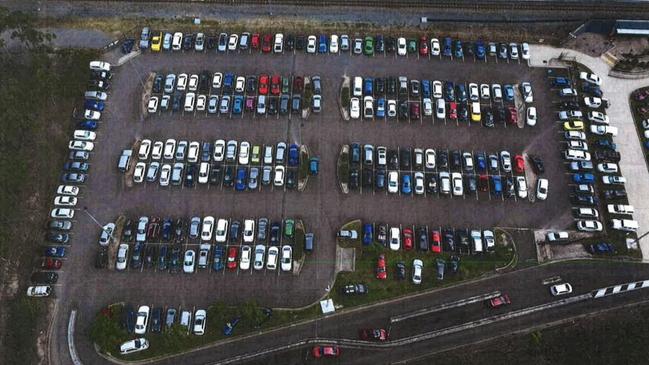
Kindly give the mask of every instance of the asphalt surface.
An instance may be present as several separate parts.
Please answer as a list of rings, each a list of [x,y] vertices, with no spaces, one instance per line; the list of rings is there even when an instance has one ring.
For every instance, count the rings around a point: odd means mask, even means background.
[[[78,207],[87,207],[87,213],[79,208],[76,213],[71,253],[66,260],[56,291],[59,301],[51,354],[54,363],[68,363],[65,325],[71,306],[79,309],[77,348],[82,359],[89,363],[99,362],[87,337],[91,320],[100,308],[113,302],[148,303],[156,305],[204,306],[219,300],[234,304],[254,297],[260,304],[277,307],[295,307],[311,303],[320,297],[334,278],[334,233],[340,225],[353,218],[391,223],[449,225],[479,228],[497,226],[566,228],[572,224],[568,201],[568,180],[559,159],[559,132],[544,111],[551,110],[552,97],[543,70],[530,68],[522,64],[421,59],[414,57],[396,59],[392,57],[282,55],[192,54],[144,54],[116,70],[106,111],[103,116],[91,162],[90,175]],[[299,276],[230,273],[214,275],[204,271],[191,275],[172,275],[149,270],[123,273],[95,269],[93,265],[99,231],[89,214],[103,224],[122,214],[134,218],[140,215],[188,218],[195,215],[238,218],[266,216],[275,219],[286,217],[302,218],[317,239],[316,248]],[[360,194],[343,195],[336,186],[335,161],[342,144],[356,141],[395,147],[401,145],[440,148],[495,151],[504,149],[537,153],[545,160],[546,176],[550,181],[550,195],[546,202],[539,203],[466,199],[410,198]],[[121,150],[130,147],[137,138],[202,140],[233,139],[262,143],[282,141],[306,144],[313,154],[321,157],[321,174],[310,181],[303,193],[271,191],[237,193],[233,191],[198,187],[191,189],[161,189],[154,185],[127,187],[116,166]],[[524,80],[532,81],[540,121],[535,128],[505,128],[501,126],[491,130],[478,126],[426,122],[402,123],[370,121],[342,121],[337,106],[338,92],[342,74],[368,76],[403,75],[408,77],[484,83],[514,84]],[[139,111],[143,83],[151,71],[198,72],[204,69],[248,75],[271,73],[299,75],[320,75],[323,80],[324,111],[303,121],[294,117],[230,119],[221,117],[170,116],[154,117],[141,121]]]

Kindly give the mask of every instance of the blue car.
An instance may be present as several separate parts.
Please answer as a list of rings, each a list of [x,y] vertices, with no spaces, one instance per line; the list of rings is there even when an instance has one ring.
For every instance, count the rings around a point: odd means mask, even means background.
[[[231,336],[233,332],[234,329],[239,322],[241,318],[240,317],[236,317],[225,325],[223,330],[223,334],[226,336]]]
[[[479,172],[480,171],[485,171],[487,167],[487,163],[485,154],[482,152],[478,153],[477,152],[476,159],[477,161],[476,166]]]
[[[299,148],[297,144],[291,144],[289,148],[288,159],[288,165],[291,166],[297,166],[299,163]]]
[[[475,45],[475,54],[476,58],[480,60],[484,60],[486,57],[486,49],[484,43],[480,40],[478,40]]]
[[[498,197],[501,195],[502,191],[502,183],[501,176],[496,175],[496,176],[491,175],[491,187],[492,187],[491,191],[494,196]]]
[[[406,174],[402,175],[402,194],[409,195],[412,193],[411,182],[411,177],[409,174]]]
[[[96,121],[86,120],[79,122],[77,126],[78,129],[93,131],[96,130],[98,125]]]
[[[86,100],[84,104],[84,108],[89,109],[101,112],[104,110],[104,103],[100,101],[88,100]]]
[[[237,191],[245,191],[247,186],[247,169],[244,167],[239,167],[237,170],[235,189]]]
[[[321,53],[327,53],[328,49],[328,44],[326,35],[320,35],[319,38],[319,47],[318,52]]]
[[[232,73],[226,73],[224,76],[223,85],[224,91],[229,92],[233,91],[232,90],[233,85],[234,81],[234,74]]]
[[[583,183],[594,183],[595,179],[593,174],[587,173],[578,173],[573,175],[573,181],[578,184]]]
[[[369,77],[364,79],[363,94],[363,95],[368,96],[373,96],[373,78],[372,78]]]
[[[503,86],[504,92],[504,96],[505,100],[509,101],[513,101],[514,99],[514,90],[512,85],[508,84],[507,84]]]
[[[421,87],[422,97],[425,98],[431,98],[431,84],[430,80],[422,80],[421,83]]]
[[[463,52],[462,43],[460,40],[456,40],[455,43],[455,50],[454,54],[455,58],[462,58],[464,57]]]
[[[235,95],[232,110],[232,114],[236,115],[240,115],[242,112],[244,99],[242,95]]]
[[[367,223],[363,225],[363,245],[367,246],[368,245],[372,244],[373,240],[373,226],[371,223]]]
[[[379,98],[377,101],[375,115],[378,118],[384,118],[385,116],[385,99],[383,98]]]
[[[445,83],[444,97],[447,102],[450,102],[455,101],[455,91],[453,82],[447,81]]]
[[[224,262],[225,252],[225,247],[222,245],[217,245],[214,250],[213,253],[213,262],[212,269],[215,271],[219,271],[223,270],[225,266]]]
[[[452,56],[452,39],[449,37],[445,37],[443,41],[443,56],[450,57]]]
[[[65,247],[47,247],[44,252],[45,257],[64,257],[65,255]]]
[[[570,80],[566,78],[562,77],[558,77],[553,80],[553,86],[558,87],[569,87],[571,84]]]
[[[314,176],[319,174],[319,158],[315,157],[313,157],[310,159],[309,166],[309,170],[310,174]]]
[[[610,254],[615,252],[614,246],[608,243],[604,242],[599,242],[601,243],[593,244],[587,246],[587,250],[592,254]]]

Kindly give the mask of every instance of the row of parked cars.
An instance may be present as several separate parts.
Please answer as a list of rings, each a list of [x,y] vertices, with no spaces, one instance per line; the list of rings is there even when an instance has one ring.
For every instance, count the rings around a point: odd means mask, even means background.
[[[397,118],[404,119],[420,119],[422,115],[426,117],[434,116],[438,119],[465,122],[476,122],[492,129],[496,123],[503,124],[517,125],[519,120],[518,112],[514,105],[515,101],[515,87],[519,87],[524,103],[529,104],[533,102],[533,92],[530,82],[522,82],[519,86],[507,84],[503,86],[499,84],[455,83],[449,81],[429,80],[409,80],[405,76],[391,77],[383,78],[355,77],[353,80],[349,111],[351,119]],[[538,116],[534,106],[527,105],[525,116],[525,123],[530,126],[536,125]]]
[[[87,176],[90,166],[88,161],[96,138],[96,129],[107,99],[106,91],[112,77],[110,64],[102,61],[91,61],[89,65],[90,73],[88,90],[84,95],[84,105],[83,120],[79,121],[73,133],[73,138],[69,143],[70,154],[69,159],[63,166],[63,172],[60,178],[62,184],[57,187],[55,197],[53,201],[54,208],[50,212],[50,219],[47,224],[47,231],[46,238],[48,245],[43,252],[45,257],[41,260],[40,271],[33,273],[31,280],[35,285],[28,288],[27,295],[37,297],[49,296],[53,289],[47,284],[55,284],[58,280],[57,270],[61,269],[63,263],[61,259],[66,253],[66,246],[70,244],[70,235],[73,225],[72,221],[78,201],[81,185],[87,180]]]
[[[263,74],[256,76],[235,75],[231,72],[212,72],[205,70],[197,74],[158,74],[154,77],[152,92],[147,107],[149,113],[156,113],[160,111],[183,111],[188,112],[201,111],[210,114],[233,115],[242,115],[244,111],[255,113],[259,115],[285,115],[291,112],[300,112],[305,106],[303,100],[307,101],[305,97],[305,86],[310,89],[310,105],[312,112],[319,113],[322,109],[322,82],[319,76],[304,77],[300,76],[287,76]]]
[[[416,37],[397,37],[380,35],[351,37],[346,34],[297,35],[280,33],[272,34],[264,34],[244,32],[240,34],[228,34],[224,32],[216,34],[171,32],[153,31],[148,27],[144,27],[140,35],[139,49],[144,50],[148,49],[153,52],[168,51],[192,51],[201,52],[213,50],[219,53],[242,51],[246,52],[250,50],[259,52],[279,54],[285,52],[301,51],[311,54],[327,54],[350,53],[371,56],[376,54],[417,55],[422,57],[437,56],[456,58],[474,57],[479,60],[486,60],[488,56],[506,60],[528,60],[530,56],[530,49],[528,44],[486,42],[479,40],[474,43],[446,37],[440,39],[423,35]],[[122,50],[126,53],[130,52],[134,43],[130,40],[123,45]]]
[[[573,102],[562,102],[558,114],[558,119],[564,123],[564,130],[570,124],[574,126],[582,126],[581,130],[570,130],[564,132],[564,139],[567,146],[563,153],[563,157],[568,163],[568,168],[572,172],[573,188],[572,203],[576,205],[573,209],[573,213],[576,218],[576,229],[585,232],[601,232],[604,228],[602,222],[604,218],[598,209],[599,203],[595,189],[597,179],[604,188],[604,196],[606,200],[619,198],[627,196],[623,189],[626,180],[622,175],[618,164],[619,158],[617,146],[612,139],[613,134],[610,128],[610,118],[604,111],[608,106],[608,101],[601,99],[601,91],[593,92],[591,88],[596,87],[598,91],[602,80],[595,74],[584,72],[579,72],[579,82],[584,90],[592,95],[584,97],[582,103]],[[614,218],[609,220],[609,226],[613,229],[631,232],[637,230],[637,222],[630,219],[620,219]],[[609,204],[610,209],[605,213],[615,216],[633,214],[633,207],[625,204]],[[585,129],[585,121],[590,125],[590,130]],[[596,150],[595,156],[590,155],[592,150]],[[592,252],[598,251],[596,247],[591,247]],[[592,135],[589,139],[588,130]]]

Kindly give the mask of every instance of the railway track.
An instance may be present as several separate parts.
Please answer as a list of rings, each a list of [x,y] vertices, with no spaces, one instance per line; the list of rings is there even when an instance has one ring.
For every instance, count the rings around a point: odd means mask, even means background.
[[[641,1],[545,1],[538,0],[522,1],[457,1],[435,2],[423,0],[322,0],[209,0],[158,0],[155,2],[180,3],[200,3],[226,5],[273,5],[327,7],[364,7],[393,8],[462,10],[473,11],[533,11],[556,12],[580,12],[618,14],[635,14],[643,12],[649,12],[649,2]],[[134,2],[149,2],[146,0],[123,0]],[[121,0],[110,0],[116,2],[123,1]]]

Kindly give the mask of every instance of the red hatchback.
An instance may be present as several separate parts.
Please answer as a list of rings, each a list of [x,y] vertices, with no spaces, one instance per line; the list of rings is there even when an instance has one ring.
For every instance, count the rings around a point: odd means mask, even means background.
[[[499,308],[499,307],[511,304],[510,298],[507,294],[503,294],[503,295],[491,299],[487,301],[487,305],[492,308]]]
[[[278,75],[273,75],[271,79],[271,94],[274,95],[279,95],[281,91],[281,77]]]
[[[272,35],[268,34],[266,34],[263,36],[262,43],[262,52],[266,53],[270,53],[272,49],[271,50],[272,44]]]
[[[410,118],[413,119],[420,119],[420,106],[419,102],[413,102],[411,103],[410,104]]]
[[[227,264],[227,268],[231,270],[232,270],[236,269],[237,265],[238,248],[235,246],[230,246],[228,250]]]
[[[507,120],[510,124],[515,125],[517,125],[518,121],[518,115],[515,108],[513,106],[509,106],[508,109],[507,116]]]
[[[514,165],[513,167],[515,172],[520,174],[524,173],[525,169],[525,161],[522,155],[515,155],[514,160]]]
[[[259,49],[260,43],[260,35],[256,33],[252,35],[251,40],[251,48],[255,50]]]
[[[457,103],[455,102],[450,102],[449,105],[449,118],[453,120],[457,120],[458,116],[457,111]]]
[[[413,247],[413,232],[411,228],[404,228],[403,231],[403,246],[405,250],[411,250]]]
[[[387,274],[385,257],[382,253],[378,258],[377,262],[376,271],[376,278],[380,280],[384,280],[387,279]]]
[[[442,249],[441,242],[441,236],[439,231],[433,230],[431,233],[431,251],[434,253],[441,253]]]
[[[314,358],[332,358],[339,357],[341,352],[340,348],[336,346],[316,346],[312,348],[312,354]]]
[[[419,42],[419,52],[420,56],[427,56],[429,52],[428,44],[428,40],[426,36],[421,36]]]
[[[487,175],[480,175],[478,181],[478,188],[479,190],[484,192],[488,191],[489,180]]]
[[[269,91],[269,76],[265,74],[261,74],[263,75],[260,75],[259,80],[258,93],[261,95],[267,95]]]

